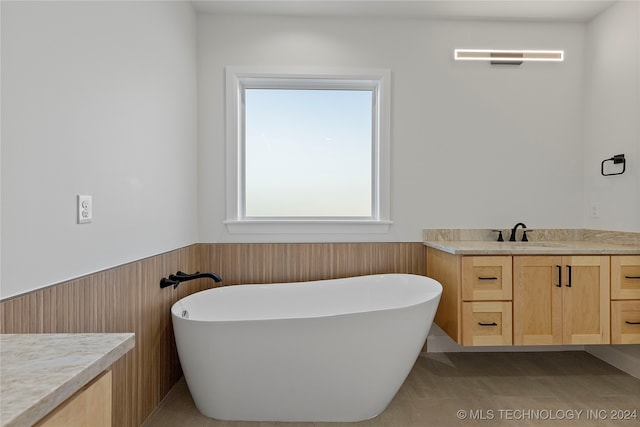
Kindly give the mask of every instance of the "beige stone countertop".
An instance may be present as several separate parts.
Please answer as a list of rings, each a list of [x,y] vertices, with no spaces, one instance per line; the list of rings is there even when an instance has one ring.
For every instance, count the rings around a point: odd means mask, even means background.
[[[135,338],[133,333],[102,333],[80,334],[8,334],[0,335],[0,426],[29,426],[34,424],[88,383],[135,346]]]
[[[622,255],[629,254],[633,255],[640,254],[640,246],[605,243],[590,241],[541,241],[519,242],[473,241],[423,241],[424,245],[453,254],[466,255]]]

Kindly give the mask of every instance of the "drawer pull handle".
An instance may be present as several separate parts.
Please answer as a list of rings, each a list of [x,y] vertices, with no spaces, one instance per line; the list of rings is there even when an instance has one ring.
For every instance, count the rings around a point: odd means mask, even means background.
[[[630,325],[640,325],[640,321],[638,322],[626,321],[625,323],[629,324]]]
[[[625,276],[626,279],[640,279],[640,276],[627,276],[629,275]]]
[[[494,322],[490,323],[485,323],[479,322],[478,325],[483,326],[497,326],[497,323]]]
[[[496,277],[478,277],[479,280],[498,280],[498,278]]]

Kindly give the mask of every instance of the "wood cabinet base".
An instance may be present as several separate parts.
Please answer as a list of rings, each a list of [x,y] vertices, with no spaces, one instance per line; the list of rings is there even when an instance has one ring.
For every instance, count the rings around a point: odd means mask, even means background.
[[[77,392],[57,408],[36,424],[36,427],[111,427],[111,414],[112,408],[111,404],[112,384],[111,370],[107,371]]]

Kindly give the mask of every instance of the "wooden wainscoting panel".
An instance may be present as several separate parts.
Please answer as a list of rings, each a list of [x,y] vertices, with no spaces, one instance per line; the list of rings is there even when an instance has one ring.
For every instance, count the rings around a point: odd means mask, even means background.
[[[224,285],[239,284],[274,283],[319,280],[371,274],[398,273],[426,274],[425,249],[422,243],[415,242],[405,243],[383,243],[301,243],[201,244],[200,268],[220,274]]]

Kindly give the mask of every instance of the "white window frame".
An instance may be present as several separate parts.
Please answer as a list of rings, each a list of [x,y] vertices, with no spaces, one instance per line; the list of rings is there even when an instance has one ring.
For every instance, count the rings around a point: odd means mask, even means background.
[[[390,219],[390,96],[391,74],[388,69],[306,69],[242,67],[226,67],[226,211],[227,219],[225,223],[229,232],[234,233],[386,233],[392,223]],[[284,80],[287,88],[298,86],[302,89],[327,87],[328,89],[366,87],[373,90],[375,100],[374,105],[372,153],[372,216],[364,218],[323,217],[249,218],[244,215],[244,149],[243,96],[245,88],[281,88]]]

